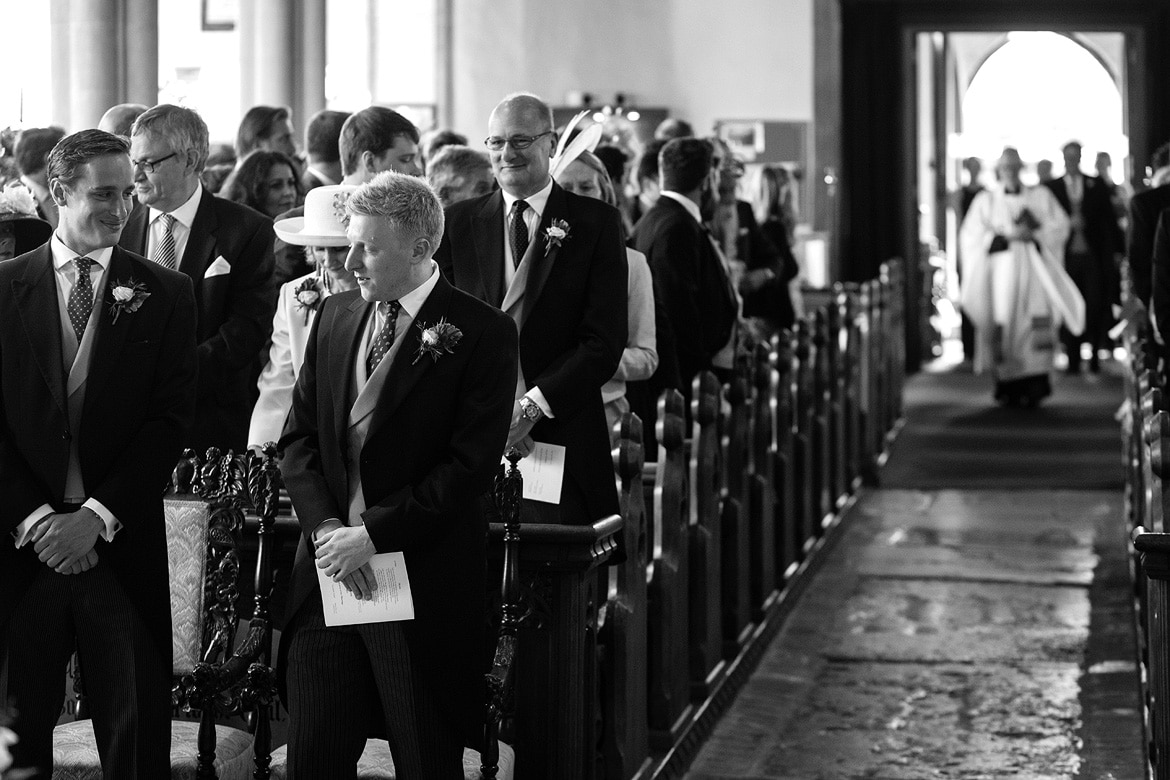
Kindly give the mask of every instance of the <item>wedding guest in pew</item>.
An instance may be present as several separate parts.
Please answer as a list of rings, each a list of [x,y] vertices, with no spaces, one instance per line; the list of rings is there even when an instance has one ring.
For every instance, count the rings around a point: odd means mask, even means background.
[[[219,192],[219,197],[243,204],[272,219],[295,207],[302,196],[296,163],[284,153],[257,149],[241,160],[225,180]]]
[[[1070,221],[1052,192],[1046,186],[1025,187],[1019,177],[1023,164],[1016,149],[1007,147],[996,164],[1000,187],[977,194],[960,229],[961,255],[965,282],[960,303],[971,318],[976,330],[975,372],[991,372],[995,380],[994,399],[1002,405],[1033,408],[1052,392],[1050,379],[1057,343],[1057,327],[1063,322],[1073,334],[1083,331],[1085,316],[1084,300],[1063,267],[1063,250],[1070,231]]]
[[[762,271],[764,280],[753,289],[740,287],[744,298],[744,315],[760,317],[765,320],[767,330],[773,333],[793,327],[797,312],[802,309],[798,281],[800,268],[792,249],[796,217],[792,202],[792,179],[784,166],[764,166],[760,172],[759,188],[754,211],[761,235],[777,249],[778,254],[773,265],[760,264],[753,268],[749,263],[748,276]]]
[[[0,262],[8,260],[37,248],[47,242],[54,231],[49,223],[37,216],[36,202],[31,192],[20,183],[15,181],[0,190]]]
[[[445,147],[454,145],[461,146],[467,146],[469,141],[467,137],[450,129],[438,128],[423,134],[419,142],[420,160],[421,167],[426,170],[434,156],[440,152]]]
[[[1170,207],[1170,141],[1157,148],[1151,157],[1150,166],[1152,173],[1149,189],[1134,195],[1129,201],[1126,252],[1131,271],[1130,275],[1134,294],[1149,308],[1151,297],[1153,248],[1158,221],[1163,210]]]
[[[435,154],[427,164],[426,175],[428,183],[436,192],[443,206],[447,208],[455,203],[489,194],[495,190],[496,185],[490,162],[486,154],[463,145],[446,145]]]
[[[490,487],[507,440],[517,368],[517,333],[510,317],[450,285],[431,258],[443,235],[444,215],[434,191],[417,178],[385,172],[353,193],[348,202],[350,253],[345,265],[358,279],[359,289],[326,297],[312,329],[282,440],[281,470],[303,532],[289,586],[290,621],[281,638],[279,669],[286,680],[289,717],[288,772],[289,780],[352,777],[371,727],[388,740],[399,778],[462,779],[462,751],[482,721],[487,527],[480,498]],[[321,583],[341,583],[350,597],[368,601],[391,583],[374,579],[373,555],[401,552],[413,601],[413,619],[330,627],[326,622]]]
[[[62,680],[75,649],[85,670],[86,693],[105,777],[150,780],[170,776],[172,635],[162,493],[194,416],[196,384],[196,306],[190,279],[116,246],[131,209],[134,188],[128,141],[95,128],[64,137],[47,156],[47,184],[60,216],[51,242],[0,266],[0,311],[13,314],[0,322],[0,486],[0,701],[15,708],[13,766],[35,778],[50,778],[53,766],[52,734],[64,699]]]
[[[616,372],[627,337],[627,270],[618,212],[600,201],[565,192],[549,175],[550,160],[556,145],[552,110],[535,95],[519,93],[504,98],[490,114],[486,143],[500,191],[456,204],[447,211],[447,228],[436,258],[445,277],[459,288],[508,313],[518,325],[521,372],[514,378],[515,402],[507,445],[526,453],[536,441],[565,447],[564,477],[559,505],[525,500],[521,510],[526,522],[539,517],[544,521],[586,526],[619,510],[600,389]]]
[[[256,383],[275,308],[277,287],[274,277],[272,220],[242,205],[210,194],[203,186],[200,177],[209,153],[208,128],[199,114],[188,108],[163,103],[148,110],[135,121],[130,138],[137,201],[118,242],[123,248],[142,255],[159,264],[186,273],[194,283],[198,312],[199,365],[196,416],[187,444],[200,454],[212,446],[240,451],[245,448]]]
[[[256,150],[266,150],[279,152],[295,159],[296,149],[290,109],[283,106],[256,105],[246,112],[239,125],[234,146],[237,160],[243,160],[247,155]]]
[[[248,447],[259,450],[265,443],[278,441],[291,404],[292,392],[303,361],[312,325],[326,298],[335,293],[356,289],[357,283],[352,272],[344,266],[350,246],[345,231],[345,204],[355,185],[327,185],[315,188],[306,198],[305,216],[281,220],[273,225],[278,238],[290,245],[302,248],[315,270],[282,285],[273,322],[271,342],[267,361],[258,381],[259,396],[252,413],[248,437]]]
[[[654,140],[647,144],[639,155],[634,171],[633,184],[637,194],[629,200],[629,220],[632,225],[636,226],[641,217],[656,204],[660,194],[658,161],[660,152],[666,141],[662,140]]]
[[[317,187],[340,184],[343,177],[340,155],[339,140],[342,127],[350,115],[346,112],[326,109],[317,112],[310,119],[305,131],[305,150],[307,161],[301,180],[301,190],[305,193]]]
[[[673,333],[677,364],[684,396],[689,397],[691,379],[702,370],[712,370],[726,378],[730,376],[735,345],[738,303],[729,272],[704,222],[714,214],[717,185],[714,151],[709,141],[695,138],[682,138],[667,142],[660,155],[661,196],[656,204],[635,226],[633,246],[645,254],[660,291]]]
[[[150,107],[139,103],[122,103],[110,107],[99,120],[98,129],[128,138],[134,121]]]
[[[628,283],[627,301],[628,335],[618,368],[613,377],[601,388],[611,445],[616,444],[619,433],[615,425],[631,407],[626,397],[627,382],[648,380],[658,367],[653,280],[645,256],[636,250],[627,247]],[[618,204],[611,179],[602,161],[582,145],[570,144],[553,164],[553,178],[566,192],[601,200],[616,208]]]
[[[14,154],[21,181],[33,194],[38,204],[38,215],[47,221],[55,228],[57,224],[57,208],[48,188],[46,161],[49,153],[58,141],[66,135],[64,129],[56,126],[43,128],[28,128],[20,132],[14,147]]]

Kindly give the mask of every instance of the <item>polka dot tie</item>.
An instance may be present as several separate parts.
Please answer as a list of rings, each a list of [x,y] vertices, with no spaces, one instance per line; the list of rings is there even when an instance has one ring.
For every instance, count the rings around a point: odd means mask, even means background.
[[[176,246],[173,229],[176,218],[169,214],[163,213],[160,218],[164,223],[164,232],[156,247],[153,259],[156,263],[172,270],[176,269]]]
[[[78,342],[81,342],[93,305],[93,288],[90,276],[90,269],[93,262],[89,257],[78,257],[74,259],[77,270],[77,278],[72,288],[67,305],[67,311]]]
[[[372,375],[383,358],[393,344],[395,338],[396,320],[402,305],[397,301],[391,301],[387,303],[379,303],[379,309],[384,317],[383,325],[371,346],[367,359],[367,376]]]
[[[529,207],[525,200],[519,200],[513,203],[511,214],[511,223],[510,236],[514,267],[518,267],[521,262],[529,244],[529,235],[527,226],[524,219],[524,213]]]

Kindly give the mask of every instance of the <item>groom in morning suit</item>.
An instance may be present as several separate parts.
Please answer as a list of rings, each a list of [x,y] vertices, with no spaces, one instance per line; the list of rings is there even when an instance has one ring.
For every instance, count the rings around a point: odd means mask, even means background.
[[[169,776],[171,651],[171,622],[162,493],[193,415],[196,365],[195,308],[191,281],[180,273],[162,268],[115,245],[132,207],[133,186],[128,142],[101,130],[86,130],[62,139],[48,156],[49,189],[61,216],[50,243],[1,265],[0,269],[0,399],[0,587],[0,702],[14,705],[20,742],[12,749],[16,768],[35,768],[35,777],[51,777],[52,734],[63,700],[62,680],[70,654],[79,651],[104,776],[148,780]],[[136,282],[138,295],[120,302]]]
[[[312,329],[280,446],[284,453],[280,467],[303,532],[289,586],[289,623],[282,636],[280,665],[287,682],[289,779],[352,777],[371,727],[387,737],[400,778],[462,779],[462,746],[480,743],[472,734],[475,722],[482,723],[486,521],[479,498],[490,489],[507,438],[516,372],[516,329],[509,317],[449,285],[431,259],[443,233],[443,213],[436,195],[421,179],[385,172],[354,191],[348,202],[350,251],[345,266],[354,273],[360,289],[327,297]],[[317,569],[342,584],[357,598],[369,598],[376,586],[369,562],[374,553],[403,552],[414,603],[414,620],[335,627],[325,626]]]
[[[208,446],[244,450],[265,345],[270,337],[278,290],[274,273],[272,220],[245,206],[217,197],[203,188],[200,177],[208,156],[208,129],[201,117],[191,109],[162,103],[146,111],[135,121],[130,138],[137,202],[119,242],[122,247],[189,276],[193,280],[198,316],[197,330],[199,366],[196,418],[187,444],[202,454]]]
[[[534,95],[516,94],[505,98],[490,114],[486,143],[500,191],[452,205],[447,211],[447,228],[436,258],[445,276],[457,287],[511,315],[519,330],[520,366],[508,445],[527,455],[534,440],[566,447],[565,475],[560,505],[523,501],[525,520],[586,525],[619,511],[606,421],[600,389],[614,374],[627,338],[627,271],[618,210],[600,201],[566,192],[549,177],[550,158],[557,142],[550,108]],[[553,239],[554,227],[565,234]]]

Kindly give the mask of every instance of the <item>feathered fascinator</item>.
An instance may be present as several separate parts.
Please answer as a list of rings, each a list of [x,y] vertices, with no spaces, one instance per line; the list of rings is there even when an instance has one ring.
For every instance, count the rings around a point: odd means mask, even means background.
[[[567,125],[559,140],[557,149],[550,163],[550,175],[555,179],[584,151],[592,151],[597,147],[603,133],[602,125],[596,123],[583,130],[570,142],[568,140],[579,123],[588,115],[589,111],[580,111]]]

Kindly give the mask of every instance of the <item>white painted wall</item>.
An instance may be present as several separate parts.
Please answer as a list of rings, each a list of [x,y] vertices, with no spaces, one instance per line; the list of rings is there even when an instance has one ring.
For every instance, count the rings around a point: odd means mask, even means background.
[[[666,108],[673,114],[689,120],[703,133],[718,119],[759,119],[812,121],[813,37],[812,0],[682,0],[455,0],[453,7],[453,125],[475,139],[485,131],[488,114],[500,97],[515,90],[532,90],[554,105],[563,105],[569,90],[592,92],[600,102],[608,102],[617,91],[627,94],[634,105]]]

